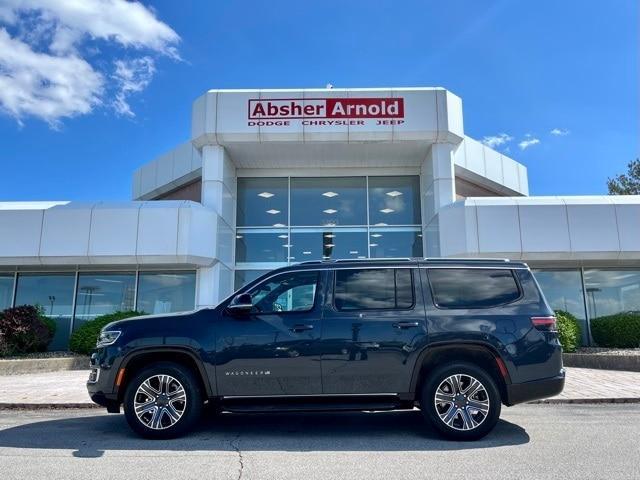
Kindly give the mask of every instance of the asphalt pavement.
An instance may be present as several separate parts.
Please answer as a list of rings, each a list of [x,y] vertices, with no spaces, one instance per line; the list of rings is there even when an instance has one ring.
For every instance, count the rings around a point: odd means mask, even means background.
[[[158,480],[187,478],[200,479],[404,479],[563,479],[640,479],[640,404],[600,404],[595,405],[523,405],[503,409],[502,418],[494,432],[481,441],[462,443],[442,440],[424,423],[419,411],[367,413],[238,415],[226,414],[205,419],[196,432],[184,438],[167,441],[151,441],[138,438],[130,432],[122,415],[110,415],[93,410],[0,411],[0,470],[4,479],[46,479],[129,478]]]

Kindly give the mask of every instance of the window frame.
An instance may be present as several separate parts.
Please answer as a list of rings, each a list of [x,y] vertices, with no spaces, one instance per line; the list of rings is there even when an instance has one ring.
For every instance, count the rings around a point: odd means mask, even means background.
[[[416,301],[414,273],[415,266],[392,266],[388,267],[380,266],[373,266],[371,267],[356,267],[336,269],[332,270],[333,277],[332,286],[332,307],[334,311],[341,313],[383,311],[407,311],[414,310],[416,305]],[[412,303],[409,307],[401,308],[394,307],[386,308],[349,309],[347,310],[339,309],[336,303],[337,272],[341,271],[360,270],[394,270],[394,282],[395,280],[395,270],[408,269],[410,274],[411,286]],[[394,284],[394,289],[396,292],[395,297],[397,303],[397,289]]]
[[[276,273],[265,278],[260,281],[260,277],[253,282],[255,285],[248,284],[245,290],[240,290],[231,296],[232,300],[236,295],[243,294],[250,294],[250,291],[262,284],[274,278],[284,275],[298,273],[303,273],[312,272],[316,274],[316,285],[313,302],[311,308],[304,310],[274,311],[266,312],[256,312],[252,311],[248,314],[253,316],[258,315],[278,315],[301,314],[312,312],[317,309],[319,296],[318,294],[322,284],[321,274],[322,270],[316,269],[302,269],[298,270],[294,270]]]
[[[508,305],[518,302],[524,297],[524,292],[517,275],[515,273],[515,269],[511,268],[489,267],[461,267],[457,266],[453,267],[441,266],[426,266],[425,271],[426,275],[432,302],[435,307],[440,310],[485,310]],[[515,283],[518,292],[518,296],[512,300],[487,306],[475,306],[471,305],[462,307],[458,306],[451,307],[438,304],[433,287],[433,283],[429,271],[430,269],[439,270],[508,270],[510,273]]]

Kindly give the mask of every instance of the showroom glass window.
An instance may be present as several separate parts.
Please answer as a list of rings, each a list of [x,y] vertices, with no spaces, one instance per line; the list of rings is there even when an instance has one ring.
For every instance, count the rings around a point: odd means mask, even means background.
[[[76,296],[76,308],[74,320],[74,329],[78,328],[87,321],[99,316],[119,311],[129,311],[134,309],[135,291],[135,273],[88,273],[80,272],[78,278],[78,284]]]
[[[419,257],[423,256],[420,204],[419,175],[408,176],[295,177],[286,178],[239,178],[238,183],[238,208],[236,238],[236,272],[250,271],[257,275],[280,266],[313,260],[407,257]],[[245,284],[251,279],[236,273],[236,289]]]
[[[54,320],[56,324],[56,330],[54,338],[49,346],[49,350],[67,350],[72,318],[74,295],[75,273],[47,274],[19,274],[17,283],[15,305],[39,305],[43,310],[45,315]]]
[[[584,278],[588,309],[592,320],[604,317],[608,317],[621,313],[630,313],[640,315],[640,270],[632,270],[584,269]]]
[[[542,270],[535,270],[534,275],[539,284],[546,299],[552,309],[565,311],[575,316],[580,323],[582,335],[582,341],[584,345],[588,344],[588,336],[581,273],[579,269],[565,270],[559,270],[546,269]]]
[[[7,308],[11,306],[12,302],[14,287],[14,274],[0,274],[0,311]]]
[[[195,292],[196,276],[195,272],[140,272],[137,299],[137,310],[150,314],[155,314],[186,311],[195,309]]]

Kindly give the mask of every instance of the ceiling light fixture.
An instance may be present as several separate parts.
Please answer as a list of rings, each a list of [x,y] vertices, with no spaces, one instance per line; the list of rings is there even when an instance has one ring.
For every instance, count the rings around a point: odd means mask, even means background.
[[[382,236],[382,234],[376,233],[372,234],[371,233],[371,237],[376,238],[378,238]]]
[[[274,226],[272,227],[285,227],[285,225],[281,223],[277,223],[272,225]]]
[[[268,210],[265,212],[273,215],[280,213],[280,210],[272,209]]]
[[[379,245],[376,243],[370,243],[369,246],[372,247],[376,247]]]
[[[337,210],[333,209],[329,208],[331,209],[327,209],[323,210],[324,213],[329,214],[333,214],[337,212]]]
[[[324,246],[326,247],[334,247],[335,245],[336,244],[329,243]]]
[[[302,251],[303,255],[309,255],[313,252],[309,251],[303,251],[303,253]]]
[[[356,255],[360,252],[353,250],[349,252],[349,253],[353,255]]]
[[[388,192],[385,194],[392,197],[396,197],[404,194],[403,193],[398,191],[393,190],[395,191]]]
[[[336,236],[333,234],[325,234],[324,237],[327,238],[333,238]]]
[[[380,210],[381,213],[385,213],[386,214],[394,212],[396,210],[389,208],[385,208]]]
[[[289,238],[288,237],[288,235],[284,234],[282,234],[278,236],[278,238],[285,239]]]
[[[258,194],[258,196],[259,196],[266,199],[273,197],[274,195],[273,193],[267,192],[266,191]]]
[[[339,195],[338,193],[331,191],[326,192],[322,193],[323,196],[330,198],[332,198]]]

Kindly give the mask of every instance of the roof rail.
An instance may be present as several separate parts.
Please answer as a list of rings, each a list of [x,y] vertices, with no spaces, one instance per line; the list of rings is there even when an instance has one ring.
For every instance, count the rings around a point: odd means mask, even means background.
[[[425,257],[424,259],[425,261],[458,262],[510,262],[510,259],[505,258],[475,257]]]
[[[374,258],[352,259],[338,259],[318,260],[314,260],[306,261],[298,263],[298,265],[318,264],[329,263],[359,262],[389,262],[408,261],[417,260],[407,257],[400,257],[396,258]]]

